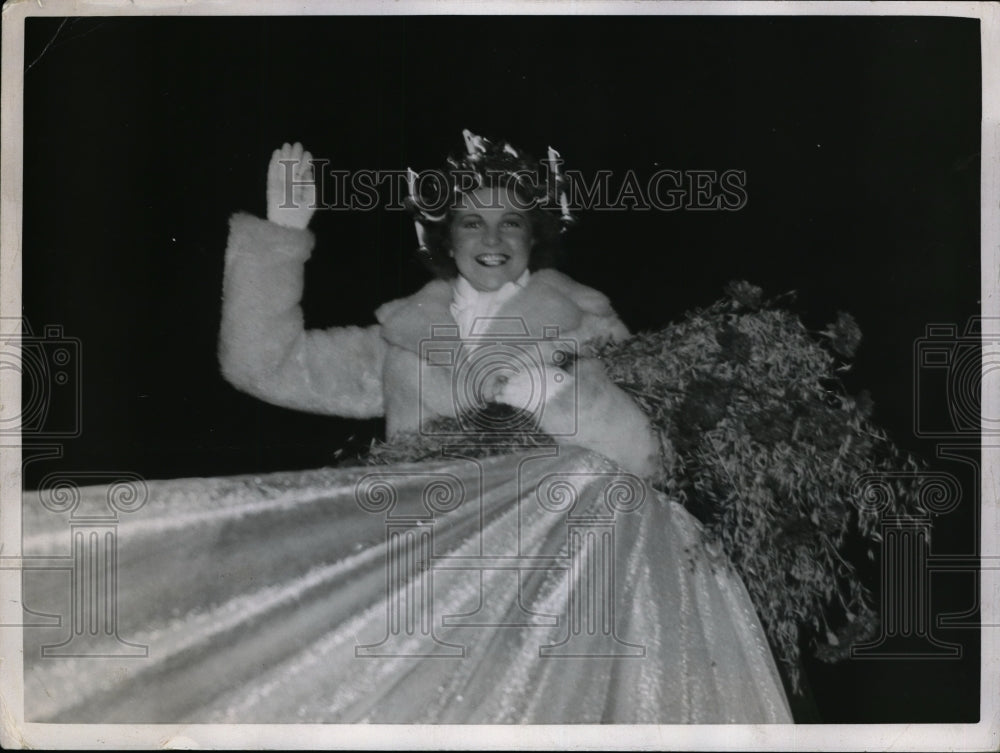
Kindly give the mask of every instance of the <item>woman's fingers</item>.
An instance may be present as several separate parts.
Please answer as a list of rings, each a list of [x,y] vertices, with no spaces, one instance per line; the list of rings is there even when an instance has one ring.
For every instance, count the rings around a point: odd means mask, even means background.
[[[273,152],[268,168],[267,205],[267,215],[268,219],[281,225],[297,228],[306,228],[315,209],[316,190],[313,173],[312,156],[300,142],[290,143],[286,142]]]
[[[286,142],[273,152],[271,162],[272,166],[277,165],[282,168],[288,164],[292,164],[292,175],[297,178],[306,175],[307,171],[311,169],[311,164],[312,156],[310,152],[306,151],[300,141],[293,144]]]
[[[284,178],[287,174],[288,165],[292,166],[292,178],[307,178],[312,176],[312,156],[310,152],[305,151],[301,143],[290,144],[286,142],[272,153],[268,175],[269,179]]]

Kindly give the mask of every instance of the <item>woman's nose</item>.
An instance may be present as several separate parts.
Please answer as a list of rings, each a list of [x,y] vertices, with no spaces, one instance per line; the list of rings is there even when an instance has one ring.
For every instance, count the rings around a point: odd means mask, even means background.
[[[483,234],[483,240],[484,244],[491,246],[499,244],[500,240],[499,228],[486,225]]]

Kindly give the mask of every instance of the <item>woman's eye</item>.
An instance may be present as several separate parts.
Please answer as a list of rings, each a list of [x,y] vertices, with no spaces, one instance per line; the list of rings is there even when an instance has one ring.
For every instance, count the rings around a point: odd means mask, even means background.
[[[504,220],[501,224],[502,227],[509,228],[516,228],[518,229],[523,227],[523,222],[520,220]]]
[[[481,224],[479,220],[471,219],[461,221],[460,227],[467,229],[474,229],[478,228]]]

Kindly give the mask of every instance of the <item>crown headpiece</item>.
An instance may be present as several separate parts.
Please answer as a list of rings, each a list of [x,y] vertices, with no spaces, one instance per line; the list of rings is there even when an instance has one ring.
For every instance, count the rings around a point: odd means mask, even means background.
[[[463,155],[449,157],[444,171],[435,174],[437,195],[429,199],[420,192],[421,175],[407,167],[409,197],[407,203],[413,212],[419,249],[426,253],[426,225],[445,221],[454,196],[487,185],[512,185],[521,197],[542,208],[559,209],[561,228],[564,232],[575,220],[569,208],[567,189],[568,183],[564,171],[560,169],[561,161],[560,154],[550,146],[544,166],[506,141],[496,141],[476,135],[465,129],[463,133],[466,148]]]

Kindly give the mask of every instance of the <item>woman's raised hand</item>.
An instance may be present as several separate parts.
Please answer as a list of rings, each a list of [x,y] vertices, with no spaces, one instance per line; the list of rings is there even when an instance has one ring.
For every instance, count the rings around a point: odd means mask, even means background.
[[[267,187],[267,219],[279,225],[297,229],[306,229],[315,210],[317,194],[312,162],[312,155],[297,142],[291,146],[287,143],[274,151],[268,168]]]

